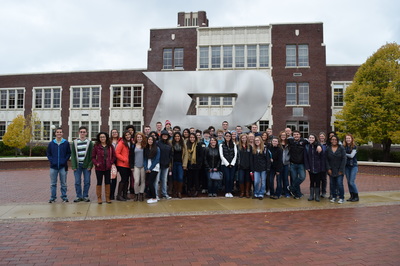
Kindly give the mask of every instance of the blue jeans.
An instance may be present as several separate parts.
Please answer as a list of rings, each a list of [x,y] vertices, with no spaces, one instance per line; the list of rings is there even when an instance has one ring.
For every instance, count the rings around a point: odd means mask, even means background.
[[[290,165],[289,164],[287,165],[283,165],[279,176],[280,176],[281,181],[283,185],[283,191],[285,194],[285,196],[290,196],[290,194],[288,190],[287,191],[287,186],[289,186],[289,182],[288,178],[289,174],[289,169]]]
[[[79,166],[74,172],[75,182],[76,198],[86,198],[90,197],[88,195],[91,182],[91,172],[87,168],[83,168],[81,163]],[[81,177],[83,173],[83,195],[82,192],[82,181]]]
[[[160,168],[160,170],[157,179],[156,178],[157,184],[159,179],[160,181],[161,189],[161,193],[163,197],[164,197],[168,196],[167,189],[167,183],[169,168]],[[156,192],[157,194],[157,189]]]
[[[333,189],[332,196],[333,198],[337,198],[337,192],[339,193],[339,197],[340,199],[344,199],[344,193],[343,178],[344,176],[342,175],[341,175],[334,177],[330,177],[332,181],[334,190]]]
[[[173,180],[179,182],[183,182],[183,167],[181,162],[174,162],[173,165],[173,170],[172,172],[173,176]]]
[[[304,165],[305,164],[294,164],[292,163],[290,167],[291,178],[292,177],[293,178],[292,189],[296,197],[301,197],[303,194],[301,192],[300,186],[303,182],[305,180],[306,176]]]
[[[218,185],[219,181],[217,180],[211,179],[210,176],[211,173],[207,171],[208,185],[208,193],[215,194],[217,193]]]
[[[254,172],[254,197],[260,197],[262,198],[264,196],[266,187],[266,178],[267,172],[265,171],[261,171],[263,172]]]
[[[68,198],[67,197],[66,192],[67,194],[67,173],[64,168],[58,170],[56,169],[50,168],[50,183],[51,181],[50,187],[51,195],[50,200],[54,200],[58,197],[56,197],[57,185],[57,179],[59,175],[60,181],[60,187],[61,197],[63,200]]]
[[[271,166],[270,175],[269,173],[270,187],[270,195],[273,196],[273,195],[276,196],[280,197],[282,193],[282,183],[281,174],[276,175],[276,169],[272,167]],[[275,175],[276,177],[276,191],[274,185]]]
[[[358,166],[346,166],[345,171],[347,181],[348,185],[349,192],[354,193],[358,193],[358,191],[357,187],[355,183],[356,177],[358,170]]]
[[[223,176],[225,183],[225,193],[231,193],[233,189],[234,178],[235,174],[235,167],[227,167],[223,165],[221,168],[222,168]]]

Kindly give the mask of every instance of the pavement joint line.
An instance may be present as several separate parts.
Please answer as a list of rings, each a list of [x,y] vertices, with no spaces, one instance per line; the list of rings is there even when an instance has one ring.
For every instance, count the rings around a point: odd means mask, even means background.
[[[159,217],[170,217],[193,216],[222,215],[261,213],[288,212],[306,211],[336,209],[340,209],[363,208],[368,207],[391,206],[400,205],[400,201],[393,201],[391,202],[354,203],[349,203],[341,205],[333,204],[330,206],[301,207],[281,208],[259,209],[224,210],[187,212],[184,211],[180,212],[173,212],[151,213],[131,215],[100,216],[92,216],[70,217],[28,218],[6,218],[4,219],[0,218],[0,223],[6,224],[18,222],[18,223],[31,222],[41,222],[80,221],[103,220],[126,219],[154,218]]]

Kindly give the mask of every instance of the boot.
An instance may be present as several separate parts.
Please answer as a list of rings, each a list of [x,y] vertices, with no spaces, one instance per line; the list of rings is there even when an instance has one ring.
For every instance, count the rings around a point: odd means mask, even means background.
[[[315,188],[314,187],[310,187],[310,198],[309,196],[308,201],[313,201],[314,199]]]
[[[174,180],[173,183],[173,191],[174,193],[173,192],[174,197],[177,197],[178,186],[177,181]]]
[[[349,201],[351,202],[352,200],[353,202],[354,194],[353,192],[350,192],[350,196],[351,195],[349,199],[346,200]]]
[[[144,193],[140,193],[139,197],[139,201],[143,202],[144,200]]]
[[[250,191],[251,183],[250,182],[246,182],[245,185],[245,190],[246,198],[250,198]]]
[[[353,193],[353,199],[350,201],[354,202],[358,202],[359,200],[359,198],[358,193]]]
[[[181,199],[182,197],[182,192],[183,182],[177,182],[177,186],[178,188],[177,193],[177,197]]]
[[[128,195],[127,197],[128,191],[128,183],[125,183],[123,189],[122,193],[123,191],[123,198],[126,200],[128,200]]]
[[[124,199],[122,192],[123,194],[124,183],[120,182],[119,181],[118,189],[117,200],[120,201],[126,201],[125,197]]]
[[[318,187],[316,188],[315,189],[315,201],[320,202],[320,188]]]
[[[97,196],[98,204],[102,204],[102,192],[101,194],[102,190],[102,186],[101,185],[97,185],[96,188],[96,194]]]
[[[240,186],[240,193],[239,198],[243,198],[245,191],[244,187],[246,186],[243,184],[238,185]]]
[[[106,199],[106,203],[110,204],[111,203],[110,194],[110,189],[111,191],[110,186],[110,184],[106,184],[105,187],[105,193]]]
[[[134,199],[132,199],[136,202],[139,201],[139,194],[135,194],[134,197]]]

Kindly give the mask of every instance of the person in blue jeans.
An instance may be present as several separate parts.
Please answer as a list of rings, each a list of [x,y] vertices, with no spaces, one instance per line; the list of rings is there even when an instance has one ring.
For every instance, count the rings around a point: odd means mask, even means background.
[[[254,145],[252,151],[252,172],[254,175],[254,188],[253,199],[257,199],[262,200],[264,196],[266,188],[266,179],[271,167],[271,157],[266,145],[265,145],[260,136],[256,136],[254,141]]]
[[[345,139],[345,141],[343,145],[346,151],[346,158],[347,158],[346,162],[345,173],[347,180],[349,192],[351,196],[350,197],[347,201],[354,202],[355,202],[359,201],[358,190],[355,182],[357,173],[358,171],[358,165],[356,156],[357,150],[357,146],[355,145],[354,138],[351,134],[346,134]]]
[[[225,182],[225,197],[229,198],[233,197],[232,193],[236,168],[237,152],[237,146],[232,139],[232,135],[230,132],[226,132],[224,136],[224,140],[219,146],[219,150],[221,161],[221,168],[223,173],[223,177]]]
[[[92,153],[93,145],[92,141],[87,138],[87,128],[82,125],[79,129],[79,138],[74,140],[72,146],[72,151],[71,158],[72,168],[74,172],[75,182],[76,198],[74,202],[84,201],[86,202],[90,202],[89,196],[89,192],[91,177],[91,168],[93,167],[93,163],[91,159]],[[82,192],[82,174],[83,176],[83,183],[84,183]]]
[[[55,134],[56,138],[48,144],[47,150],[46,154],[50,164],[50,186],[51,194],[49,202],[50,203],[56,202],[57,179],[59,175],[60,181],[60,185],[61,197],[64,202],[68,202],[67,193],[67,186],[66,181],[67,173],[68,161],[71,155],[71,151],[70,146],[68,141],[62,138],[63,134],[62,128],[57,128]]]

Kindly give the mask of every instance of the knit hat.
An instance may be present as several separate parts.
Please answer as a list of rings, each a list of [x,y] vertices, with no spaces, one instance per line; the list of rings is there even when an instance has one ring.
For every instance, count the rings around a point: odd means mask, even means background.
[[[168,131],[166,130],[162,130],[161,132],[161,136],[164,135],[169,135]]]
[[[165,125],[170,124],[171,126],[171,122],[168,120],[166,120],[165,123]]]

